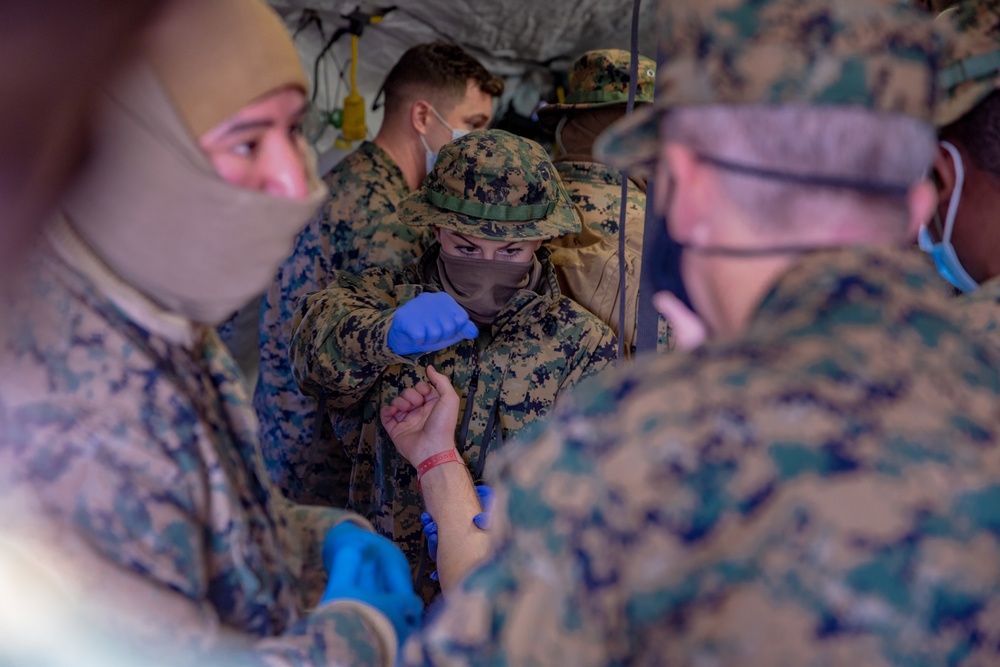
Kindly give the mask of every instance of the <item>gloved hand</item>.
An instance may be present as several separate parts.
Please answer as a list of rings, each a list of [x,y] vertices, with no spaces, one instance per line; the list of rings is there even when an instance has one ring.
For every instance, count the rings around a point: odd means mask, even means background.
[[[389,540],[345,521],[328,531],[323,547],[323,562],[331,576],[320,602],[321,605],[337,599],[352,599],[368,604],[385,614],[395,629],[400,646],[413,631],[419,627],[423,611],[423,603],[413,590],[408,563],[400,550]]]
[[[483,511],[473,517],[473,522],[480,530],[488,530],[491,519],[491,514],[495,501],[495,493],[492,488],[485,485],[480,485],[475,488]],[[432,560],[436,561],[439,537],[437,524],[429,513],[423,512],[421,518],[423,529],[427,542],[428,552]],[[434,580],[438,579],[436,570],[429,576]]]
[[[495,493],[491,487],[484,485],[480,485],[475,488],[483,511],[473,518],[473,523],[482,530],[488,530],[490,526],[492,513],[495,502]]]
[[[468,313],[449,295],[443,292],[424,292],[397,309],[393,315],[387,338],[388,345],[393,352],[401,356],[435,351],[446,348],[465,338],[475,339],[478,335],[478,330],[469,318]]]

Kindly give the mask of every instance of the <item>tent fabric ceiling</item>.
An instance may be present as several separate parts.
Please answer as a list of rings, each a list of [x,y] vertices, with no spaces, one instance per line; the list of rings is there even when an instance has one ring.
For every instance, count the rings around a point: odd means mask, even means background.
[[[540,99],[550,94],[554,84],[553,72],[565,72],[576,55],[593,48],[629,48],[633,2],[626,0],[431,0],[407,0],[385,16],[383,22],[366,27],[359,41],[358,86],[367,103],[369,133],[378,127],[381,112],[370,109],[384,76],[405,50],[416,44],[440,38],[456,41],[480,59],[491,71],[508,79],[508,88],[501,106],[511,105],[524,116]],[[269,0],[296,34],[296,44],[311,75],[318,54],[335,30],[348,24],[343,16],[356,9],[369,13],[390,5],[329,0]],[[320,107],[327,109],[336,107],[347,93],[346,73],[341,82],[337,68],[345,68],[350,59],[350,40],[346,37],[338,41],[321,64],[317,100]],[[645,0],[640,13],[640,52],[654,57],[652,31],[655,2]],[[320,23],[305,20],[314,15]]]

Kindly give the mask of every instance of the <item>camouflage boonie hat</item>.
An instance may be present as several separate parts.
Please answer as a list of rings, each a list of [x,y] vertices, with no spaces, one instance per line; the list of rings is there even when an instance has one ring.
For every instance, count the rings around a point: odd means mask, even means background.
[[[546,105],[538,110],[539,119],[544,126],[554,126],[566,110],[601,108],[627,104],[629,94],[631,54],[627,51],[616,49],[588,51],[575,60],[570,73],[564,102]],[[652,103],[655,83],[656,63],[651,59],[640,55],[639,60],[635,103]]]
[[[473,131],[442,148],[433,169],[424,181],[423,186],[400,203],[398,215],[400,222],[414,226],[436,226],[477,238],[503,241],[546,239],[580,231],[581,221],[548,155],[537,143],[501,130]]]
[[[950,22],[956,29],[957,37],[950,57],[946,58],[938,75],[942,98],[936,111],[935,122],[941,128],[956,121],[970,111],[992,92],[1000,89],[1000,0],[969,0],[943,13],[938,20]]]
[[[898,0],[669,0],[660,2],[658,21],[659,62],[654,104],[613,125],[594,145],[599,161],[619,168],[644,167],[654,162],[658,149],[660,116],[670,108],[705,105],[780,105],[795,104],[862,107],[873,111],[903,114],[930,122],[937,93],[936,74],[948,31],[922,11],[900,5]]]

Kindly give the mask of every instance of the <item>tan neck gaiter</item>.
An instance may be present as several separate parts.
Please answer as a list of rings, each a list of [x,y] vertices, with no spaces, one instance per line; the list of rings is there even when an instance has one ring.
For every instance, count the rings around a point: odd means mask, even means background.
[[[224,182],[215,172],[167,98],[165,90],[147,65],[139,65],[102,100],[105,104],[97,130],[94,153],[79,182],[61,206],[69,223],[113,272],[167,310],[204,324],[216,325],[268,287],[280,263],[291,253],[297,235],[326,199],[327,189],[311,170],[311,193],[303,200],[295,201],[237,187]]]
[[[448,255],[441,250],[437,260],[438,273],[444,291],[453,297],[469,314],[476,325],[491,325],[499,313],[520,289],[536,291],[542,277],[542,266],[536,255],[529,263],[524,263],[468,258]]]

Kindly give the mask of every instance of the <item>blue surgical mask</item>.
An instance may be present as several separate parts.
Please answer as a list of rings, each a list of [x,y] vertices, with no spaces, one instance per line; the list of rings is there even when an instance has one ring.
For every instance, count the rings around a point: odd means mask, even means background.
[[[426,141],[424,135],[420,135],[420,139],[425,149],[425,157],[426,173],[430,173],[435,165],[438,153],[437,151],[432,151]],[[438,112],[433,107],[429,107],[432,112],[442,124],[446,128],[451,132],[451,141],[455,141],[468,134],[468,130],[452,128]]]
[[[968,273],[963,266],[951,242],[951,238],[964,184],[964,165],[960,154],[953,144],[942,140],[941,145],[951,156],[955,164],[956,174],[955,184],[949,204],[940,242],[934,242],[926,225],[921,227],[918,237],[919,248],[931,256],[940,275],[956,288],[965,293],[975,291],[979,285]]]

